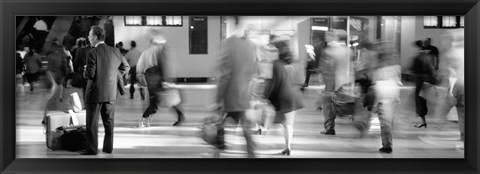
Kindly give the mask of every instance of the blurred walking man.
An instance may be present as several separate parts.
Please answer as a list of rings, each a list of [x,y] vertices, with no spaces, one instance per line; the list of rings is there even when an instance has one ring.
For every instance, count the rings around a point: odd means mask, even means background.
[[[245,111],[250,108],[250,104],[251,96],[249,92],[249,83],[252,78],[255,71],[255,54],[256,46],[244,36],[242,36],[244,30],[239,27],[239,21],[237,17],[236,20],[237,34],[226,39],[222,43],[220,63],[219,68],[220,73],[217,88],[217,94],[215,100],[216,104],[221,107],[223,111],[227,113],[227,117],[233,118],[237,124],[240,120],[242,124],[243,133],[245,137],[247,145],[248,158],[255,158],[254,145],[249,129],[250,121],[246,118]],[[223,128],[218,131],[217,148],[221,149],[225,149],[224,134],[224,130]]]

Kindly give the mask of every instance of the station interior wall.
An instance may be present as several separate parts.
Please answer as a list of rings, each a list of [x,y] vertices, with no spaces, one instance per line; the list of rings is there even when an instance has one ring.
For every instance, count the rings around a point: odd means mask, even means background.
[[[173,68],[176,77],[215,77],[215,68],[218,62],[221,40],[221,22],[226,23],[226,36],[228,37],[236,33],[233,17],[227,17],[225,21],[221,21],[220,16],[208,16],[208,54],[189,54],[189,16],[183,16],[183,25],[179,27],[125,26],[124,21],[124,16],[114,16],[113,19],[115,34],[115,42],[123,42],[125,48],[129,49],[131,40],[135,40],[139,49],[144,50],[149,47],[150,38],[149,31],[152,29],[160,29],[172,49],[173,56],[172,63]],[[399,18],[386,17],[382,32],[382,37],[387,39],[394,39],[399,36],[400,42],[399,54],[401,58],[402,72],[408,74],[410,65],[415,54],[416,50],[413,44],[415,40],[423,40],[428,37],[432,38],[432,45],[437,46],[442,54],[443,50],[440,43],[442,35],[449,29],[423,29],[423,16],[402,16],[399,21],[401,21],[400,27],[397,27],[398,23],[392,21]],[[298,24],[316,16],[242,16],[239,27],[243,29],[267,30],[271,33],[289,31],[293,31],[291,38],[292,51],[297,59],[305,56],[304,47],[299,44],[298,38],[309,38],[305,36],[300,36],[310,33],[298,32]],[[371,40],[375,40],[376,22],[375,16],[361,16],[368,19],[372,28],[368,33]],[[303,64],[299,63],[296,67],[298,67],[299,83],[303,81],[304,75]],[[307,43],[307,40],[302,43]]]

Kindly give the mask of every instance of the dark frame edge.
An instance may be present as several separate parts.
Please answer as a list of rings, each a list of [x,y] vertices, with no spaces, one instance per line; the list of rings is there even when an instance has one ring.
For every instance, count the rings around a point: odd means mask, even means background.
[[[15,173],[19,172],[17,167],[39,159],[15,159],[15,144],[5,142],[16,142],[15,137],[15,119],[7,114],[15,114],[15,107],[5,107],[5,103],[9,103],[14,102],[15,94],[15,90],[13,86],[7,85],[0,85],[0,103],[3,103],[0,107],[0,139],[0,172]],[[465,38],[465,51],[466,55],[469,59],[467,66],[468,71],[467,78],[471,80],[473,79],[475,83],[467,83],[466,91],[471,94],[475,94],[475,96],[471,96],[467,98],[468,101],[477,104],[479,100],[478,87],[480,80],[479,74],[477,69],[480,65],[477,59],[480,58],[480,49],[478,49],[480,38],[480,4],[477,2],[468,12],[465,19],[466,21],[465,34],[469,36],[476,36]],[[15,50],[14,35],[5,33],[11,30],[5,31],[5,24],[14,23],[15,15],[15,9],[6,8],[5,2],[0,1],[0,10],[2,14],[0,24],[0,38],[2,38],[0,49],[1,58],[0,59],[0,84],[8,84],[16,80],[8,75],[14,74],[14,66],[9,65],[10,61],[5,61],[6,57],[13,57],[14,53],[4,51],[7,50]],[[479,158],[480,154],[480,146],[479,146],[480,135],[474,135],[479,132],[478,124],[480,125],[478,117],[470,117],[466,124],[467,130],[467,140],[465,144],[466,148],[469,152],[465,154],[465,165],[461,165],[467,167],[462,171],[453,171],[448,173],[478,173],[480,164]],[[467,108],[467,115],[478,115],[478,107],[470,105]],[[206,173],[220,173],[218,172],[203,172]],[[397,172],[400,173],[409,173],[407,172]],[[210,14],[204,12],[201,14]],[[75,161],[83,161],[81,160],[72,160]],[[78,12],[74,9],[74,13]],[[471,24],[475,24],[473,27]]]
[[[15,114],[15,107],[11,107],[5,106],[5,103],[11,103],[12,97],[14,101],[15,95],[15,90],[13,85],[2,85],[5,84],[9,84],[15,81],[15,77],[9,77],[10,74],[15,74],[13,66],[8,66],[9,61],[5,61],[7,56],[13,54],[9,54],[4,50],[15,50],[15,40],[13,34],[8,35],[7,32],[11,30],[6,29],[4,24],[9,23],[15,24],[15,17],[12,12],[10,12],[11,9],[6,8],[4,1],[0,1],[0,6],[2,19],[0,25],[2,27],[0,30],[1,31],[0,38],[2,38],[2,42],[0,50],[1,55],[0,62],[1,67],[0,74],[0,96],[0,103],[3,103],[0,107],[0,122],[1,126],[0,131],[0,151],[0,172],[7,171],[7,167],[14,163],[15,159],[16,143],[3,143],[6,142],[16,142],[15,137],[16,134],[15,129],[15,118],[9,114]],[[10,27],[15,31],[15,25]],[[7,19],[10,17],[10,20]]]
[[[475,97],[467,97],[465,102],[475,103],[478,104],[480,96],[478,92],[480,79],[478,68],[480,65],[478,59],[480,56],[480,49],[478,49],[480,42],[480,2],[476,1],[478,2],[469,10],[465,16],[465,26],[464,30],[466,36],[476,36],[474,37],[465,37],[465,59],[469,60],[466,66],[465,71],[469,70],[465,74],[465,79],[475,79],[474,81],[470,80],[466,83],[465,87],[466,93],[475,94]],[[466,104],[466,115],[471,115],[469,122],[466,122],[466,133],[465,148],[470,152],[465,154],[465,158],[468,164],[475,172],[480,173],[479,169],[480,165],[480,148],[479,144],[480,136],[480,130],[478,126],[480,124],[480,120],[477,115],[479,111],[479,108],[472,105]]]

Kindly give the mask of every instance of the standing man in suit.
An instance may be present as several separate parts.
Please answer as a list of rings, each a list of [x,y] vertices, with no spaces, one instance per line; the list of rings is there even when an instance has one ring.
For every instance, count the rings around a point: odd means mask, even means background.
[[[95,48],[88,52],[87,57],[86,69],[84,73],[85,77],[88,78],[85,98],[86,108],[86,116],[87,142],[88,144],[87,149],[81,152],[82,155],[96,155],[98,150],[98,119],[100,114],[105,130],[105,134],[103,148],[103,152],[108,153],[112,153],[113,147],[114,107],[117,96],[117,90],[121,90],[123,85],[119,85],[119,83],[123,83],[119,77],[124,75],[128,72],[130,68],[127,62],[118,49],[109,46],[104,43],[105,37],[105,30],[96,25],[91,27],[88,38],[90,42]]]
[[[255,44],[244,35],[244,30],[239,25],[239,20],[237,16],[236,21],[237,32],[236,35],[230,37],[223,41],[222,44],[219,71],[219,79],[215,101],[218,107],[223,109],[223,111],[227,113],[227,117],[233,118],[237,123],[241,120],[244,137],[246,139],[248,158],[255,158],[254,148],[255,144],[250,133],[250,121],[246,118],[245,111],[250,108],[251,96],[249,92],[249,83],[252,78],[255,71],[255,52],[256,48]],[[223,128],[218,131],[216,148],[225,149],[224,132],[223,126],[220,126]]]

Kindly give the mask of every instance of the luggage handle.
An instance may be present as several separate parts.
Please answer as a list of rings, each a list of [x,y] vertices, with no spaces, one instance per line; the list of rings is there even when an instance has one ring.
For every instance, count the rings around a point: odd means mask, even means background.
[[[79,122],[77,117],[74,111],[72,110],[68,110],[68,112],[72,121],[72,124],[67,126],[61,126],[56,129],[57,130],[73,130],[78,128],[83,127],[83,125],[79,125]]]
[[[73,127],[74,126],[80,125],[79,124],[79,122],[77,117],[73,110],[68,110],[68,112],[72,120]]]

